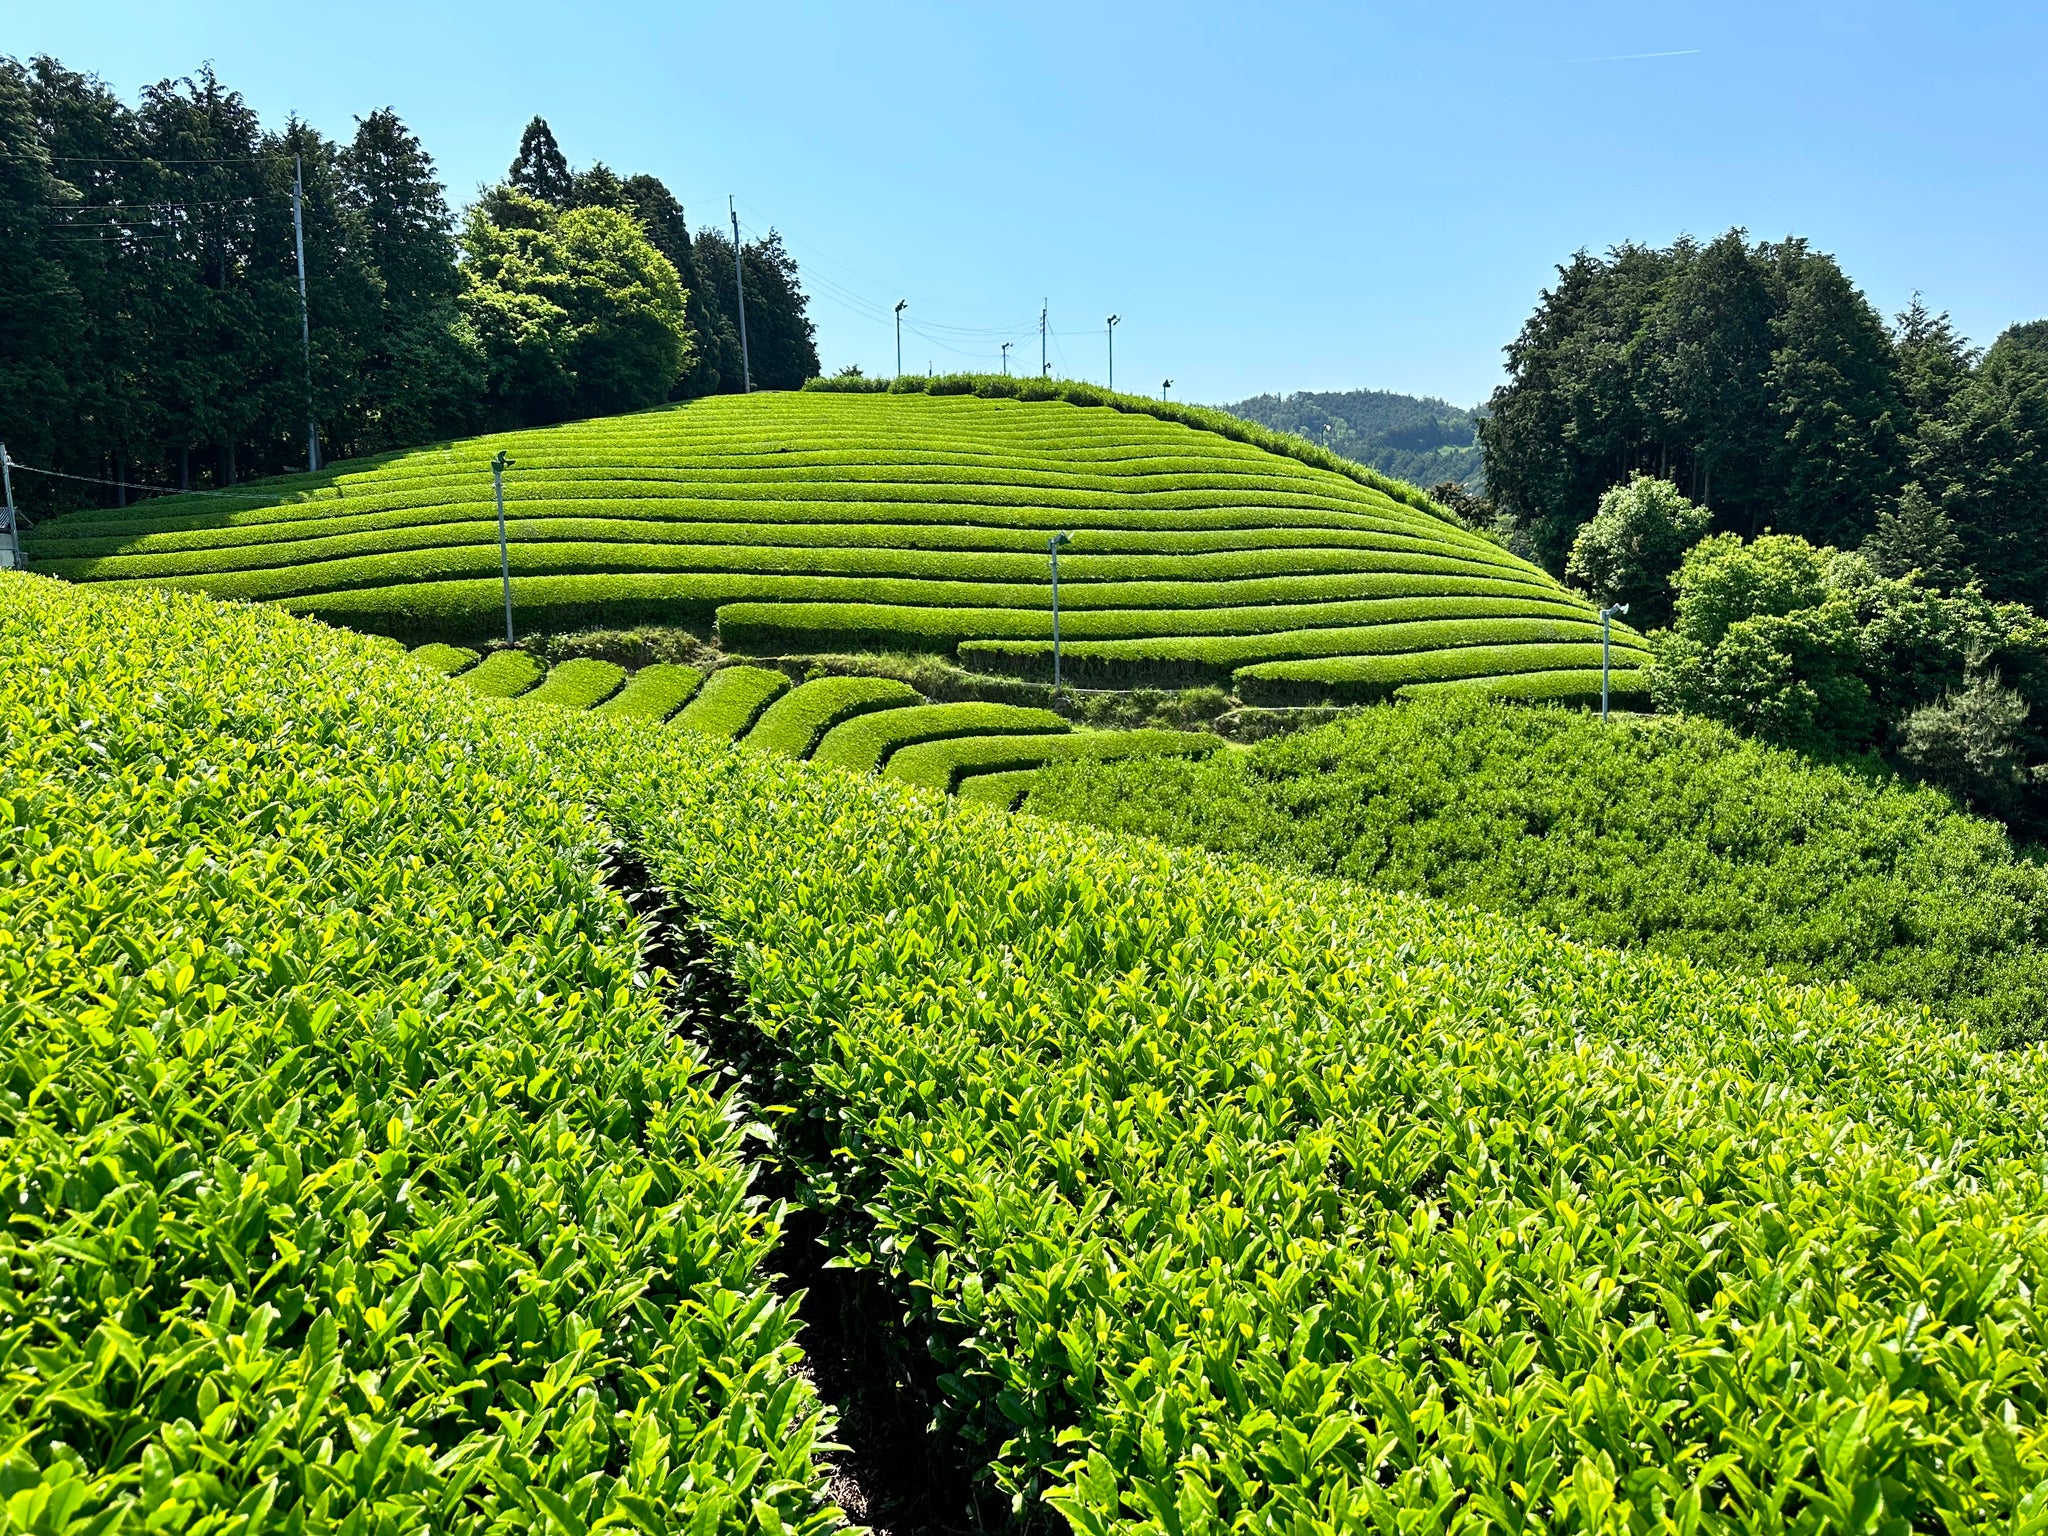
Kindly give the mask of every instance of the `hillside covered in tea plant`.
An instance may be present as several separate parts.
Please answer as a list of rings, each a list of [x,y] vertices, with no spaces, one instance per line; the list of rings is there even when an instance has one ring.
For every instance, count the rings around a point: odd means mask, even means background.
[[[713,633],[729,655],[879,650],[939,652],[980,670],[1049,679],[1052,631],[1047,538],[1072,533],[1059,565],[1064,678],[1094,686],[1229,684],[1250,704],[1379,699],[1407,686],[1583,698],[1598,691],[1600,632],[1591,606],[1538,569],[1451,520],[1418,492],[1324,453],[1216,414],[1164,408],[1082,387],[969,378],[908,393],[803,392],[716,397],[644,413],[466,440],[264,483],[245,494],[169,497],[138,507],[80,512],[35,528],[27,550],[33,568],[75,581],[162,585],[255,600],[409,641],[476,641],[504,628],[490,460],[507,452],[506,503],[515,618],[521,632],[654,623]],[[1616,689],[1644,695],[1640,641],[1617,629]]]
[[[965,1477],[957,1526],[1141,1536],[1328,1530],[1558,1531],[2028,1530],[2048,1478],[2044,1053],[1981,1053],[1962,1032],[1854,996],[1582,946],[1506,918],[982,808],[633,716],[490,700],[379,644],[264,608],[0,575],[4,1037],[0,1403],[10,1515],[25,1529],[651,1530],[821,1535],[836,1524],[837,1440],[873,1420],[822,1397],[811,1361],[862,1316],[879,1362],[849,1390],[899,1391]],[[846,1276],[865,1307],[820,1311],[771,1284],[787,1273]]]

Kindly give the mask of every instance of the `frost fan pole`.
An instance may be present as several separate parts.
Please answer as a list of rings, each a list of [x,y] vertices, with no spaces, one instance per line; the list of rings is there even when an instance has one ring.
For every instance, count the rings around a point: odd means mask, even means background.
[[[729,213],[731,217],[735,258],[735,276],[739,327],[742,352],[744,392],[751,393],[751,375],[745,312],[740,233],[733,199],[729,195]]]
[[[0,506],[0,569],[20,569],[23,565],[19,550],[18,520],[11,489],[11,462],[4,444],[0,444],[0,495],[4,495],[4,506]]]
[[[493,459],[491,466],[493,476],[500,551],[506,626],[506,638],[508,645],[515,644],[512,589],[510,583],[503,480],[505,470],[515,464],[501,449]]]
[[[305,263],[302,214],[302,156],[295,156],[295,176],[293,194],[293,212],[297,267],[297,278],[302,320],[302,343],[308,404],[308,473],[318,472],[320,465],[317,419],[314,406],[313,379],[310,356],[310,324]]]
[[[1107,319],[1106,326],[1108,345],[1108,382],[1107,387],[1112,393],[1114,390],[1114,329],[1120,321],[1120,315],[1112,314]]]
[[[1630,606],[1624,603],[1605,606],[1599,610],[1602,630],[1602,668],[1601,719],[1605,724],[1609,711],[1609,632],[1610,616],[1616,613],[1627,615]]]
[[[1061,531],[1049,538],[1048,548],[1051,565],[1052,636],[1053,648],[1053,687],[1056,692],[1061,685],[1061,665],[1058,586],[1058,554],[1061,546],[1072,541],[1072,533]]]

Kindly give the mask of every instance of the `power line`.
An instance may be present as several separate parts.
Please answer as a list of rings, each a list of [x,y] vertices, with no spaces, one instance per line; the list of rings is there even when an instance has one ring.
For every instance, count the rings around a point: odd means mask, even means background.
[[[264,497],[275,495],[274,491],[217,489],[185,490],[164,486],[153,486],[138,482],[122,481],[58,471],[26,464],[18,460],[10,460],[14,469],[68,481],[113,487],[138,495],[154,495]]]

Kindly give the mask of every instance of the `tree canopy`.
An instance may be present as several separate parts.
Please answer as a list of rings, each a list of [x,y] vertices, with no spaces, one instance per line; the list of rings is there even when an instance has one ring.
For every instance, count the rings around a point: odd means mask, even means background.
[[[310,423],[316,422],[324,458],[354,456],[507,424],[626,409],[742,387],[729,238],[691,232],[679,201],[651,174],[618,175],[599,162],[576,172],[544,119],[529,123],[505,180],[457,220],[429,152],[390,107],[369,111],[341,143],[294,119],[267,130],[243,98],[208,69],[146,87],[132,106],[101,82],[48,58],[0,61],[0,374],[0,437],[16,460],[79,479],[17,477],[16,493],[31,513],[82,504],[121,504],[145,489],[219,486],[305,464]],[[813,333],[795,262],[773,232],[742,251],[756,388],[795,388],[818,370]],[[292,202],[295,173],[302,175],[311,365],[302,346]]]

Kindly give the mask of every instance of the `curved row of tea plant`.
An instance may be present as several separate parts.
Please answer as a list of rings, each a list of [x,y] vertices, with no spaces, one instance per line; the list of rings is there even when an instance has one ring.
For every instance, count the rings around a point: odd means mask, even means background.
[[[737,1125],[643,976],[633,915],[598,880],[608,835],[538,750],[495,724],[465,687],[430,688],[383,647],[270,612],[163,594],[117,595],[0,573],[0,1210],[0,1461],[8,1529],[37,1532],[329,1530],[831,1530],[815,1451],[829,1426],[798,1371],[794,1314],[762,1273],[779,1221],[750,1196]]]
[[[1156,412],[1100,392],[1031,401],[983,392],[721,396],[661,410],[443,445],[249,488],[247,501],[166,497],[145,507],[78,513],[33,530],[28,553],[37,568],[78,581],[152,582],[277,603],[336,622],[412,640],[473,641],[497,631],[500,561],[488,463],[500,448],[512,455],[506,503],[516,627],[522,633],[647,622],[717,630],[726,651],[780,654],[876,647],[950,652],[961,640],[1049,637],[1048,536],[1072,533],[1062,559],[1062,604],[1073,639],[1106,641],[1208,636],[1207,647],[1099,653],[1089,663],[1110,682],[1146,681],[1177,665],[1206,676],[1227,637],[1278,636],[1238,647],[1239,661],[1398,647],[1363,626],[1424,619],[1440,624],[1433,647],[1475,646],[1483,622],[1541,616],[1584,626],[1593,610],[1538,569],[1454,521],[1417,492],[1354,474],[1293,443],[1254,444],[1230,418]],[[1442,606],[1361,615],[1362,601],[1403,597]],[[1284,616],[1243,611],[1274,603],[1296,610]]]
[[[2016,855],[1997,824],[1958,812],[1941,793],[1806,760],[1694,718],[1598,720],[1572,712],[1417,692],[1404,706],[1371,708],[1337,723],[1203,762],[1078,763],[1049,770],[1032,785],[1032,811],[1504,912],[1608,946],[1658,950],[1735,971],[1771,970],[1800,981],[1847,981],[1875,1000],[1924,1003],[1995,1043],[2048,1037],[2048,867]]]
[[[568,719],[558,754],[593,764],[609,812],[705,925],[783,1060],[778,1133],[851,1260],[887,1275],[939,1357],[942,1422],[980,1453],[1027,1512],[1049,1502],[1079,1532],[1942,1530],[2035,1530],[2048,1511],[2048,1190],[2043,1053],[1980,1054],[1966,1035],[1860,1005],[1851,993],[1715,975],[1663,956],[1620,957],[1477,913],[903,793],[887,782],[608,732]]]

